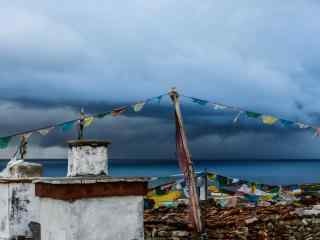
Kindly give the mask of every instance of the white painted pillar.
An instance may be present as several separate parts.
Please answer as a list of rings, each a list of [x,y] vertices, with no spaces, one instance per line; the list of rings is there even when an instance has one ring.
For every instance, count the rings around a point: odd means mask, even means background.
[[[87,140],[77,140],[68,142],[69,146],[68,157],[68,172],[67,177],[83,176],[87,176],[91,175],[94,176],[104,175],[108,175],[108,146],[110,143],[109,141]]]

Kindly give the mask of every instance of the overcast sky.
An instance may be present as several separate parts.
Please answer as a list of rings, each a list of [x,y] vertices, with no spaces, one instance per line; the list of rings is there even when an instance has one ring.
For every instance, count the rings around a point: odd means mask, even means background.
[[[174,85],[181,93],[299,121],[320,125],[319,107],[320,103],[320,24],[320,2],[316,0],[222,1],[177,1],[169,0],[149,1],[145,0],[117,1],[40,1],[1,0],[0,5],[0,107],[1,114],[0,131],[2,136],[30,128],[43,126],[75,117],[82,105],[89,112],[98,112],[167,92]],[[279,126],[266,127],[254,120],[243,119],[236,125],[231,124],[234,116],[190,104],[184,99],[182,104],[191,151],[194,158],[218,159],[223,158],[320,158],[320,139],[313,138],[313,132],[294,129],[285,129]],[[174,123],[170,103],[167,98],[160,104],[156,103],[146,106],[140,114],[129,113],[116,118],[107,118],[96,123],[86,131],[87,138],[110,139],[113,143],[110,149],[110,158],[174,158]],[[62,158],[66,156],[65,142],[76,137],[75,131],[65,134],[56,131],[45,137],[34,136],[30,139],[29,158]],[[14,140],[8,149],[0,152],[0,157],[8,159],[16,147]]]

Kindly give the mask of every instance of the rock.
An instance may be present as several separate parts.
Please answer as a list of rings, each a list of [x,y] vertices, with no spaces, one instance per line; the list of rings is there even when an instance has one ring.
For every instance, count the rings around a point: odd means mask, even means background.
[[[185,231],[173,231],[172,233],[172,237],[188,237],[190,235],[189,232]]]
[[[169,237],[170,235],[170,233],[166,231],[159,231],[157,235],[160,237]]]
[[[302,222],[306,227],[308,225],[308,221],[305,219],[303,219]]]
[[[251,224],[259,220],[255,217],[252,218],[246,219],[245,222],[247,225]]]

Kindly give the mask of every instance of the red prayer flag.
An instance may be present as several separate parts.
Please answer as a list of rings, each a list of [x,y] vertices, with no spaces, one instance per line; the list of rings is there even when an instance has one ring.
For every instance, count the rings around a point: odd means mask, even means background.
[[[112,117],[113,115],[114,117],[119,115],[126,111],[128,107],[122,107],[120,108],[114,109],[111,113]]]

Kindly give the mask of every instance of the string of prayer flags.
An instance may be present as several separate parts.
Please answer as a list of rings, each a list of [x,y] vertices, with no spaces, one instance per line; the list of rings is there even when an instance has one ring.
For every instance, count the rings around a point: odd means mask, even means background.
[[[273,116],[267,115],[262,115],[264,114],[248,111],[246,111],[240,108],[236,107],[229,106],[221,104],[218,104],[214,102],[210,102],[205,100],[192,97],[183,95],[180,96],[182,96],[189,99],[189,100],[200,105],[206,105],[209,103],[211,107],[212,105],[214,110],[222,110],[227,109],[232,110],[238,113],[235,118],[234,117],[233,123],[237,123],[242,114],[245,113],[246,117],[250,118],[261,119],[262,123],[266,124],[267,125],[271,125],[275,124],[279,122],[285,127],[296,126],[301,129],[307,129],[311,128],[316,130],[316,131],[315,135],[320,136],[320,126],[319,128],[315,126],[308,125],[300,122],[290,121],[291,120],[281,119]]]
[[[70,121],[62,124],[60,126],[63,132],[66,132],[72,129],[77,121],[75,119],[74,121]]]
[[[134,105],[133,104],[133,108],[134,112],[138,112],[142,110],[145,104],[146,103],[142,101],[140,102],[139,102]]]
[[[84,121],[83,125],[84,127],[88,127],[93,123],[94,119],[94,117],[90,116],[92,117],[85,117],[83,121]]]
[[[51,127],[47,128],[38,130],[38,133],[42,135],[43,136],[45,136],[49,134],[54,128],[55,127]]]
[[[246,116],[250,118],[259,118],[262,114],[254,112],[246,111]]]
[[[53,125],[49,127],[44,128],[40,128],[32,130],[14,134],[10,136],[2,137],[0,137],[0,149],[2,149],[7,148],[12,138],[16,136],[22,137],[26,140],[31,137],[32,134],[36,132],[43,136],[47,136],[50,132],[56,128],[60,129],[64,132],[66,132],[72,129],[76,124],[77,123],[82,120],[84,121],[83,126],[86,127],[90,126],[94,121],[97,118],[103,118],[108,115],[117,116],[128,110],[130,105],[123,107],[117,108],[111,111],[99,113],[93,115],[89,117],[90,116],[81,116],[85,118],[80,118],[70,121]],[[141,111],[146,103],[156,100],[160,103],[163,97],[169,94],[164,94],[162,95],[150,98],[146,100],[138,102],[133,105],[130,106],[132,106],[134,111],[137,112]]]
[[[123,107],[115,109],[111,112],[111,115],[114,117],[118,116],[127,110],[127,106],[125,107]]]
[[[203,105],[203,106],[208,104],[208,101],[196,98],[191,98],[193,102],[199,104],[199,105]]]
[[[11,136],[7,137],[0,138],[0,149],[2,149],[7,148],[12,138]]]
[[[272,116],[264,115],[262,117],[262,121],[264,124],[271,125],[275,124],[278,120],[278,118]]]

